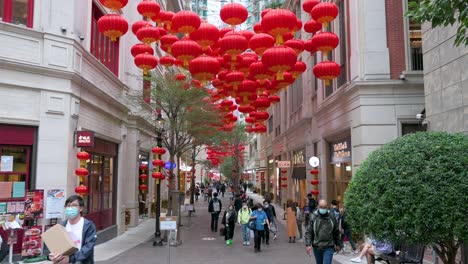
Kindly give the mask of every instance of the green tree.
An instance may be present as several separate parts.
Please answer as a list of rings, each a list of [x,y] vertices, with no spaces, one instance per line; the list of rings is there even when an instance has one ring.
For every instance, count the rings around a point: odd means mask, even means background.
[[[458,23],[457,33],[454,44],[457,46],[462,45],[468,45],[468,34],[467,30],[468,26],[468,1],[464,0],[415,0],[409,1],[408,6],[409,10],[406,14],[407,17],[421,23],[426,22],[430,22],[433,28],[440,26],[446,26]]]
[[[345,194],[345,205],[347,209],[350,223],[356,231],[365,233],[380,240],[386,240],[396,243],[402,241],[432,245],[443,262],[447,264],[455,263],[456,253],[462,242],[468,240],[468,194],[468,136],[461,134],[449,134],[445,132],[420,132],[401,137],[373,152],[369,156],[362,164],[353,177]]]

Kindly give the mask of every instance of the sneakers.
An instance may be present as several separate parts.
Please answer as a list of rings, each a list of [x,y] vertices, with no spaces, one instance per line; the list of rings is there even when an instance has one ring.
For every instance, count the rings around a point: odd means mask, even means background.
[[[276,240],[277,236],[278,235],[274,234],[273,239],[274,240]]]
[[[232,240],[230,239],[228,240],[226,240],[226,245],[231,245],[232,244]]]
[[[357,263],[361,263],[361,261],[362,263],[361,258],[357,257],[358,258],[354,258],[349,261],[351,261]]]
[[[243,246],[246,246],[247,244],[248,243],[244,241],[243,244]]]
[[[354,255],[359,254],[359,251],[357,250],[355,250],[352,252]]]
[[[245,245],[250,246],[250,242],[249,241],[245,243],[247,244]]]

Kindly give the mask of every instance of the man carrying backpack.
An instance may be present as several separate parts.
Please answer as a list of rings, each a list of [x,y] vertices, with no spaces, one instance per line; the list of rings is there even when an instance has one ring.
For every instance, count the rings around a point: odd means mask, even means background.
[[[222,204],[220,199],[218,199],[218,193],[216,192],[212,194],[214,198],[210,201],[208,209],[208,212],[211,213],[211,231],[213,232],[217,232],[218,228],[218,223],[219,215],[222,210]]]
[[[316,262],[316,264],[332,264],[333,253],[340,250],[340,233],[338,224],[334,216],[329,213],[327,202],[324,200],[319,200],[318,208],[315,212],[311,214],[311,218],[306,230],[305,237],[306,250],[309,255],[311,255],[313,250]]]

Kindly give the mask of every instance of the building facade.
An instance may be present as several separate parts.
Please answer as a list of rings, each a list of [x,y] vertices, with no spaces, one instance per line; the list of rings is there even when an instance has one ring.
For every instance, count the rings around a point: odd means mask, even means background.
[[[304,205],[307,193],[312,190],[309,158],[315,156],[320,159],[319,172],[318,198],[342,202],[344,193],[353,173],[373,150],[406,133],[423,129],[415,116],[424,110],[424,98],[420,33],[418,27],[403,17],[407,1],[397,0],[372,0],[354,1],[340,0],[335,2],[339,8],[339,15],[328,29],[339,36],[340,44],[331,55],[332,59],[341,65],[341,75],[329,85],[325,86],[323,81],[318,80],[313,76],[312,67],[323,59],[321,52],[313,55],[305,52],[300,57],[308,64],[307,72],[285,91],[281,92],[281,102],[271,109],[271,119],[268,121],[265,154],[272,168],[269,180],[273,183],[271,187],[278,201],[284,202],[289,198]],[[287,1],[286,6],[301,16],[304,23],[310,18],[309,14],[302,12],[300,1]],[[288,161],[292,165],[287,169],[278,169],[278,161]],[[310,39],[310,34],[302,32],[302,40]]]
[[[462,45],[459,47],[454,47],[454,41],[457,29],[457,25],[432,29],[429,24],[423,24],[423,38],[424,70],[425,100],[426,101],[425,122],[429,130],[439,130],[453,133],[458,132],[468,133],[468,72],[466,68],[468,64],[468,47]]]
[[[98,242],[105,241],[125,231],[127,227],[138,225],[140,215],[148,215],[153,193],[153,180],[149,176],[148,191],[144,196],[139,190],[140,181],[138,177],[141,164],[151,164],[151,148],[155,143],[154,125],[124,101],[125,94],[131,89],[142,89],[142,81],[135,77],[142,74],[134,64],[129,49],[138,41],[131,31],[117,41],[112,42],[97,31],[97,21],[101,15],[111,12],[95,0],[79,1],[8,1],[1,1],[3,14],[0,18],[0,117],[0,156],[13,156],[12,170],[0,172],[0,183],[5,184],[24,182],[24,191],[63,189],[67,196],[73,194],[79,180],[74,172],[80,166],[75,154],[80,150],[75,144],[77,131],[92,131],[94,135],[94,146],[82,149],[90,153],[91,157],[87,164],[90,175],[83,180],[90,193],[85,196],[86,206],[86,217],[94,221],[99,232]],[[131,1],[121,12],[130,24],[142,18],[135,9],[139,1]],[[176,11],[181,9],[180,2],[161,3],[161,7]],[[23,197],[0,197],[0,202],[22,201]],[[39,219],[38,224],[49,225],[49,219]]]

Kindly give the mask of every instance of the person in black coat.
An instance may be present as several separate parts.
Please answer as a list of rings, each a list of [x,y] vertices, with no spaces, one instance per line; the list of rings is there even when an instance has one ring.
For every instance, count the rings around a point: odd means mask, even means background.
[[[215,193],[213,194],[214,198],[209,202],[208,211],[210,214],[211,212],[211,228],[212,232],[217,232],[218,228],[218,223],[219,215],[222,210],[222,205],[221,201],[218,197],[218,193]]]
[[[226,211],[225,211],[223,216],[222,223],[225,227],[225,240],[227,245],[231,245],[234,234],[236,219],[237,221],[237,214],[235,210],[234,211],[234,207],[231,203]]]
[[[234,207],[236,212],[238,212],[242,207],[243,202],[241,196],[238,194],[237,194],[234,200]]]

